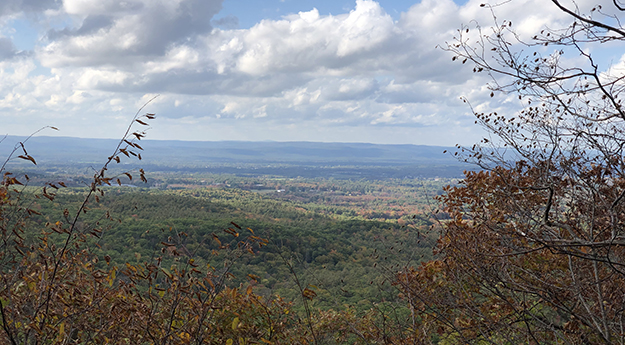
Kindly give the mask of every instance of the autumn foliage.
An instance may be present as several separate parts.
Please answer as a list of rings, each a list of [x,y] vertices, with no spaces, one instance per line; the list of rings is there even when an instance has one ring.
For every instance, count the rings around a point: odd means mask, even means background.
[[[436,248],[439,259],[399,273],[396,284],[421,318],[418,329],[424,334],[435,334],[441,343],[548,344],[625,344],[625,253],[623,249],[625,212],[624,112],[622,106],[622,73],[610,68],[600,69],[593,49],[609,41],[624,41],[625,33],[619,19],[625,9],[615,1],[613,5],[597,6],[584,14],[579,7],[553,0],[549,2],[571,18],[570,24],[562,28],[546,28],[528,41],[521,40],[510,21],[497,19],[495,6],[481,5],[491,10],[495,24],[488,32],[479,26],[464,26],[446,49],[455,54],[453,59],[474,64],[474,73],[487,73],[493,78],[491,98],[498,92],[516,94],[523,107],[517,114],[475,113],[476,120],[490,135],[472,147],[458,147],[457,156],[484,169],[479,172],[468,172],[460,186],[449,187],[440,200],[450,219],[440,222],[441,236]],[[573,65],[564,62],[563,55],[574,53],[584,62]]]
[[[492,172],[468,172],[462,186],[450,188],[441,198],[451,219],[444,224],[444,232],[437,246],[439,259],[398,275],[397,283],[415,309],[424,313],[423,324],[454,343],[476,342],[481,339],[501,343],[610,343],[623,337],[622,308],[625,304],[625,277],[622,273],[623,251],[620,237],[613,236],[614,225],[623,223],[623,206],[614,207],[601,201],[616,200],[619,196],[613,185],[624,186],[624,181],[611,179],[612,188],[607,188],[605,171],[595,167],[582,174],[598,185],[597,194],[574,200],[571,196],[580,186],[565,178],[552,185],[552,189],[536,189],[535,184],[542,174],[541,169],[520,162],[512,169],[495,168]]]

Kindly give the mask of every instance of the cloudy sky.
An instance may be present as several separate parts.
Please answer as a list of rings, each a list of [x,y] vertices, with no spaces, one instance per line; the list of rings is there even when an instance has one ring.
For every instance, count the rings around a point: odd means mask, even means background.
[[[483,134],[474,125],[470,110],[459,98],[465,96],[479,109],[500,109],[514,111],[519,105],[502,96],[490,98],[485,77],[472,74],[470,66],[452,62],[450,53],[436,47],[451,40],[459,26],[475,20],[486,26],[492,22],[490,11],[478,5],[484,1],[464,0],[211,0],[0,0],[0,134],[25,135],[47,125],[59,127],[59,133],[47,131],[41,134],[83,137],[116,138],[121,135],[129,119],[144,102],[156,95],[161,95],[146,108],[159,116],[148,135],[150,139],[320,141],[442,145],[469,144],[480,139]],[[519,31],[529,34],[566,18],[549,2],[542,0],[516,0],[497,8],[497,15],[513,21]]]

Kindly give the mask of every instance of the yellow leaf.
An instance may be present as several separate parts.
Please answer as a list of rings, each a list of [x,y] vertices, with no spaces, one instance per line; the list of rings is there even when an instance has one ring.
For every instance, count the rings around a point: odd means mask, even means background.
[[[239,324],[239,318],[237,317],[235,317],[232,322],[232,329],[235,330],[236,330]]]
[[[108,278],[109,287],[110,286],[112,286],[116,277],[116,269],[113,269],[110,274]]]
[[[233,340],[232,339],[228,339],[226,342],[226,345],[233,345]]]
[[[173,275],[165,268],[161,267],[161,271],[170,279],[173,279]]]

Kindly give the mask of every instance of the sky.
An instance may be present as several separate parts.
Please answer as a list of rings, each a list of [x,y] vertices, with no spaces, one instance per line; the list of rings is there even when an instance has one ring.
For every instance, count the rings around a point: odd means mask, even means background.
[[[513,114],[521,106],[509,95],[489,96],[487,76],[472,73],[472,67],[451,61],[452,55],[439,47],[452,40],[460,25],[478,22],[487,28],[493,21],[491,12],[473,0],[355,0],[1,0],[0,11],[0,134],[27,135],[45,126],[56,126],[60,131],[45,130],[39,134],[94,138],[119,138],[137,110],[148,100],[158,95],[145,109],[158,115],[147,134],[149,139],[214,141],[219,140],[357,142],[454,146],[458,144],[469,145],[485,135],[475,124],[471,109],[459,99],[465,96],[475,109]],[[498,18],[511,19],[523,37],[546,27],[566,23],[567,17],[545,0],[513,0],[495,8]],[[624,50],[614,46],[605,56],[610,61],[620,61]],[[580,7],[594,4],[589,0],[579,0]]]

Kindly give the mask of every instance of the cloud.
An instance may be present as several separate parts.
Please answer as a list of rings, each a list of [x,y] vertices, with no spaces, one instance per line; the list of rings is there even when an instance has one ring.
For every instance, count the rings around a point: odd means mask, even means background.
[[[105,2],[90,8],[87,2],[72,0],[64,5],[68,12],[86,15],[78,28],[51,31],[47,37],[54,41],[39,51],[43,64],[61,70],[68,67],[75,74],[78,66],[89,78],[91,87],[102,90],[168,92],[187,94],[221,94],[261,96],[274,96],[288,90],[303,86],[315,79],[366,77],[370,82],[378,75],[390,76],[401,83],[411,83],[420,79],[462,78],[463,74],[458,66],[449,63],[445,53],[435,48],[437,40],[428,23],[413,15],[425,9],[416,6],[397,23],[377,3],[369,0],[357,0],[353,10],[346,14],[321,16],[316,9],[286,16],[276,21],[264,20],[248,30],[214,29],[209,32],[195,31],[191,34],[181,29],[178,38],[157,37],[164,39],[157,44],[148,37],[139,39],[138,32],[149,32],[139,22],[146,21],[147,5],[128,5],[128,9],[121,9]],[[458,9],[450,0],[429,3],[430,7],[441,8],[441,17]],[[331,97],[368,97],[369,93],[340,92],[337,88]],[[129,77],[111,79],[109,75],[121,72]],[[169,24],[156,20],[164,28]],[[161,18],[165,9],[159,8]]]
[[[2,0],[0,3],[0,17],[11,15],[24,12],[29,13],[42,12],[49,9],[53,9],[58,8],[58,1],[54,0]]]
[[[17,52],[15,47],[12,41],[8,38],[4,37],[0,37],[0,61],[5,60],[12,58],[17,55],[18,52]]]
[[[346,13],[337,15],[320,15],[316,9],[284,16],[281,20],[264,20],[249,29],[212,28],[210,20],[220,8],[221,2],[205,2],[203,8],[204,26],[194,24],[189,15],[200,16],[199,2],[192,0],[166,3],[138,0],[126,2],[67,0],[63,3],[65,12],[78,18],[78,25],[48,31],[48,43],[37,51],[42,64],[51,68],[56,77],[71,82],[70,92],[47,99],[44,104],[55,106],[64,102],[82,107],[95,104],[98,93],[161,93],[177,96],[168,118],[203,116],[224,121],[252,119],[276,126],[297,125],[303,121],[313,121],[330,126],[395,126],[426,127],[448,123],[457,112],[459,87],[472,77],[470,72],[451,62],[447,53],[435,47],[457,27],[459,7],[450,0],[423,2],[414,6],[396,22],[375,0],[357,0],[353,9]],[[199,107],[212,110],[198,112]],[[167,34],[159,33],[166,28]]]
[[[47,37],[50,43],[38,51],[42,64],[48,67],[105,66],[113,66],[130,69],[159,57],[165,56],[171,47],[193,41],[200,35],[207,34],[212,30],[211,19],[221,8],[222,0],[191,0],[169,1],[136,0],[122,2],[113,0],[100,1],[66,0],[62,3],[65,13],[82,19],[79,28],[54,29],[49,31]]]
[[[59,8],[59,3],[55,0],[2,0],[0,3],[0,61],[10,59],[17,57],[28,57],[33,52],[27,51],[21,51],[17,49],[13,40],[12,36],[16,34],[16,30],[10,26],[14,20],[23,17],[27,17],[34,21],[35,18],[42,17],[45,11]]]
[[[470,66],[451,62],[451,54],[440,48],[451,42],[462,24],[474,26],[477,20],[487,31],[493,20],[490,10],[479,6],[482,0],[471,0],[461,7],[451,0],[422,0],[394,19],[374,0],[357,0],[344,14],[324,15],[315,9],[286,15],[278,20],[263,20],[248,29],[238,29],[238,19],[233,16],[217,18],[223,0],[179,0],[173,1],[139,0],[101,0],[27,1],[8,0],[0,4],[0,14],[13,15],[30,11],[44,17],[46,28],[32,56],[18,52],[9,38],[0,38],[0,114],[8,118],[10,109],[22,109],[43,120],[43,114],[72,128],[77,128],[70,119],[97,117],[108,124],[125,112],[132,113],[143,94],[163,94],[157,104],[167,124],[178,128],[184,123],[194,127],[183,134],[182,130],[160,131],[160,135],[172,139],[177,132],[181,139],[202,139],[202,129],[245,127],[248,138],[263,139],[256,131],[266,133],[264,139],[306,139],[341,140],[343,131],[355,131],[344,138],[355,138],[362,132],[362,141],[388,141],[414,142],[428,138],[452,141],[445,133],[450,130],[469,137],[478,131],[462,128],[473,124],[469,108],[458,99],[466,95],[476,108],[514,111],[516,105],[506,99],[490,98],[485,85],[490,79],[486,75],[472,74]],[[564,24],[567,16],[542,0],[516,0],[495,8],[498,17],[511,20],[524,38],[547,24],[555,26]],[[391,135],[382,139],[367,136],[395,133],[399,128],[409,128],[420,134],[412,138]],[[532,15],[526,8],[541,8],[540,15]],[[589,6],[592,0],[579,0],[580,8]],[[107,129],[93,129],[94,135],[103,136]],[[317,134],[299,136],[292,131],[308,132]],[[212,138],[225,139],[217,129]],[[42,65],[50,73],[41,73]]]
[[[66,28],[59,30],[50,30],[47,35],[50,40],[54,41],[56,40],[74,36],[84,36],[93,35],[97,33],[100,29],[105,29],[109,27],[113,24],[113,20],[112,16],[108,15],[100,14],[91,14],[86,17],[83,21],[80,27],[74,29]]]
[[[385,53],[386,48],[399,46],[403,40],[392,19],[375,1],[358,0],[354,9],[347,14],[332,16],[320,16],[316,9],[306,12],[285,16],[281,21],[263,21],[248,30],[234,32],[235,37],[228,37],[228,41],[221,45],[221,56],[235,63],[223,67],[254,76],[265,75],[273,73],[317,73],[329,75],[339,75],[362,74],[368,70],[362,70],[359,65],[374,65],[373,60],[377,60],[378,65],[371,72],[389,68],[380,58],[386,55],[391,55],[392,51]]]
[[[230,30],[238,28],[239,24],[239,22],[238,18],[232,15],[228,15],[228,16],[222,18],[216,19],[211,22],[213,26],[221,28],[226,30]]]

